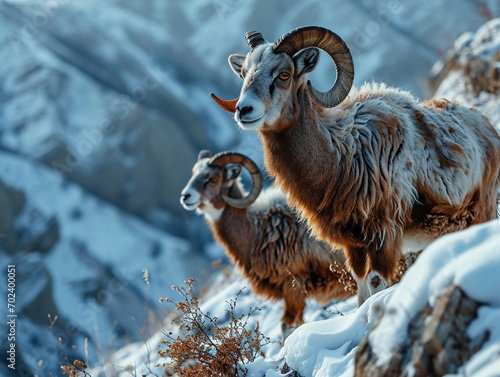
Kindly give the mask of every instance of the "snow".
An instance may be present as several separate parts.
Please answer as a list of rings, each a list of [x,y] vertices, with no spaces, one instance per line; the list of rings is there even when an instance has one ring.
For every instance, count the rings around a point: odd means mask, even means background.
[[[140,337],[139,329],[143,327],[142,317],[147,300],[143,269],[148,268],[150,284],[148,289],[150,314],[158,318],[162,317],[164,311],[156,299],[164,294],[165,288],[182,281],[195,270],[200,268],[200,260],[192,255],[187,241],[174,237],[139,220],[92,196],[75,184],[61,181],[55,172],[44,166],[8,153],[0,152],[0,168],[2,181],[11,188],[22,190],[26,195],[26,203],[21,213],[16,219],[17,225],[36,233],[44,229],[40,226],[46,219],[55,218],[59,228],[59,240],[47,254],[20,252],[4,261],[17,265],[21,280],[18,311],[32,304],[43,290],[54,303],[51,311],[45,314],[57,315],[62,323],[68,322],[73,328],[68,335],[68,327],[55,335],[71,340],[82,351],[84,339],[89,338],[90,360],[93,364],[96,360],[96,349],[124,345],[116,333],[124,333],[132,339]],[[28,349],[35,338],[32,331],[19,332],[18,343],[19,349]],[[36,370],[40,351],[35,347],[30,356],[25,354],[25,363]],[[58,352],[56,356],[43,358],[44,366],[52,370],[62,361]],[[39,323],[35,324],[26,317],[21,322],[25,328],[41,327]],[[56,347],[53,334],[40,343]],[[43,328],[48,328],[49,319],[45,319]],[[154,324],[148,323],[152,332]],[[29,282],[33,289],[25,287]]]
[[[500,279],[498,272],[500,268],[500,219],[484,224],[474,226],[464,231],[442,237],[431,244],[417,260],[415,264],[404,276],[390,301],[386,307],[387,314],[383,317],[379,325],[370,335],[370,343],[377,357],[377,364],[384,365],[390,360],[393,348],[406,342],[408,325],[412,318],[428,304],[434,305],[437,298],[452,284],[460,286],[468,296],[489,306],[498,306],[500,302],[497,289]]]
[[[338,306],[342,313],[342,306],[347,305],[350,313],[327,320],[319,321],[301,326],[287,339],[283,348],[278,356],[278,360],[284,359],[290,367],[298,372],[303,376],[352,376],[354,372],[354,357],[359,343],[364,337],[380,314],[381,309],[386,305],[393,293],[393,287],[379,293],[368,300],[360,309],[356,311],[356,300],[352,298]]]

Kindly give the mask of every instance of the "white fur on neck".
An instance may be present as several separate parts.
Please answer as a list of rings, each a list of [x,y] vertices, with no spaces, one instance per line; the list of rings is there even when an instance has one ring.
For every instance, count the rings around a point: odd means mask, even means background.
[[[279,187],[273,186],[263,191],[256,200],[249,208],[249,212],[256,213],[265,212],[271,207],[282,207],[286,206],[286,199],[284,195]]]
[[[218,220],[222,214],[224,208],[218,209],[215,208],[211,203],[207,201],[207,202],[203,203],[205,204],[202,210],[198,209],[198,211],[204,214],[208,220],[214,221],[214,222]]]

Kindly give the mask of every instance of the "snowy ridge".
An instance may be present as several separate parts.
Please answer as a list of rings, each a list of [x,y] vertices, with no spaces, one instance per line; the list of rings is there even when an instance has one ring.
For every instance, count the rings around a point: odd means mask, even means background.
[[[377,327],[370,335],[370,343],[380,364],[388,363],[395,347],[406,341],[409,322],[428,304],[434,306],[437,298],[452,284],[461,287],[468,296],[482,303],[478,317],[472,324],[469,332],[472,338],[479,336],[487,331],[491,334],[489,339],[480,352],[462,367],[466,374],[477,376],[484,365],[478,365],[477,360],[483,360],[486,364],[498,358],[500,351],[500,333],[497,325],[500,323],[500,299],[497,288],[500,282],[500,219],[484,224],[478,225],[458,233],[442,237],[429,246],[403,278],[385,309],[386,313]]]
[[[17,309],[21,319],[17,342],[18,368],[26,372],[28,367],[42,376],[58,370],[62,361],[58,351],[57,337],[62,337],[63,356],[72,357],[64,347],[78,346],[72,353],[83,360],[84,341],[88,339],[90,363],[98,362],[96,350],[100,349],[104,357],[112,349],[123,345],[126,339],[140,339],[144,316],[146,284],[143,278],[143,269],[147,267],[151,284],[149,290],[149,314],[157,321],[161,321],[165,311],[156,298],[162,295],[167,287],[182,280],[200,268],[201,258],[192,255],[189,244],[184,240],[174,237],[147,224],[90,195],[75,184],[60,181],[52,170],[14,155],[0,152],[1,179],[4,184],[25,194],[26,200],[21,212],[16,218],[16,227],[21,238],[44,231],[46,219],[54,219],[57,232],[57,241],[50,251],[18,252],[12,256],[0,251],[3,263],[16,265],[18,277],[18,294]],[[58,317],[54,329],[49,329],[48,314]],[[1,293],[5,293],[6,286],[2,284]],[[36,348],[33,344],[43,345]]]

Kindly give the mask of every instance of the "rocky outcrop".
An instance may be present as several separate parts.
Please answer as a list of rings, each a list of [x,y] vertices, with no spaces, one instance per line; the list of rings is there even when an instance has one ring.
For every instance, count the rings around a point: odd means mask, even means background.
[[[463,80],[465,80],[470,87],[471,91],[471,95],[479,96],[481,92],[496,94],[500,91],[500,18],[496,18],[488,22],[475,33],[469,32],[465,33],[456,41],[454,45],[448,52],[433,68],[431,72],[430,82],[435,90],[452,71],[459,73]]]
[[[459,367],[469,360],[473,354],[479,350],[488,337],[488,333],[471,340],[467,334],[467,330],[472,321],[477,317],[477,311],[482,304],[470,298],[458,286],[452,285],[438,298],[434,307],[428,305],[411,321],[408,333],[408,339],[406,343],[394,349],[389,364],[380,365],[370,343],[370,332],[360,344],[356,356],[356,376],[362,376],[393,377],[397,376],[408,377],[441,376],[451,373],[456,373]],[[372,331],[377,328],[379,321],[373,326]]]
[[[18,237],[15,228],[15,218],[21,211],[25,203],[25,197],[23,192],[9,187],[0,180],[0,209],[1,207],[0,216],[0,248],[10,253],[15,252],[18,241]]]
[[[496,18],[486,23],[475,32],[468,32],[459,37],[454,45],[441,61],[435,64],[431,72],[431,85],[435,91],[434,97],[458,101],[469,106],[477,106],[488,117],[491,124],[500,132],[500,18]]]
[[[17,251],[38,251],[45,253],[51,250],[51,249],[59,239],[59,226],[58,221],[55,216],[47,216],[35,208],[27,208],[25,195],[23,191],[10,188],[0,181],[0,207],[2,210],[0,213],[0,248],[9,253],[14,253]]]

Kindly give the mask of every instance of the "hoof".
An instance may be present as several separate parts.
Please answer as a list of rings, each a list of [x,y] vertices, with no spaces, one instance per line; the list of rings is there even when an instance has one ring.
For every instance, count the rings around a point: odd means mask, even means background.
[[[370,295],[373,295],[387,288],[387,281],[383,278],[377,273],[377,272],[373,271],[368,274],[367,280],[368,282],[368,288],[370,292]]]
[[[296,325],[292,325],[288,326],[285,322],[281,322],[282,336],[282,340],[281,342],[283,346],[284,341],[299,327]]]

